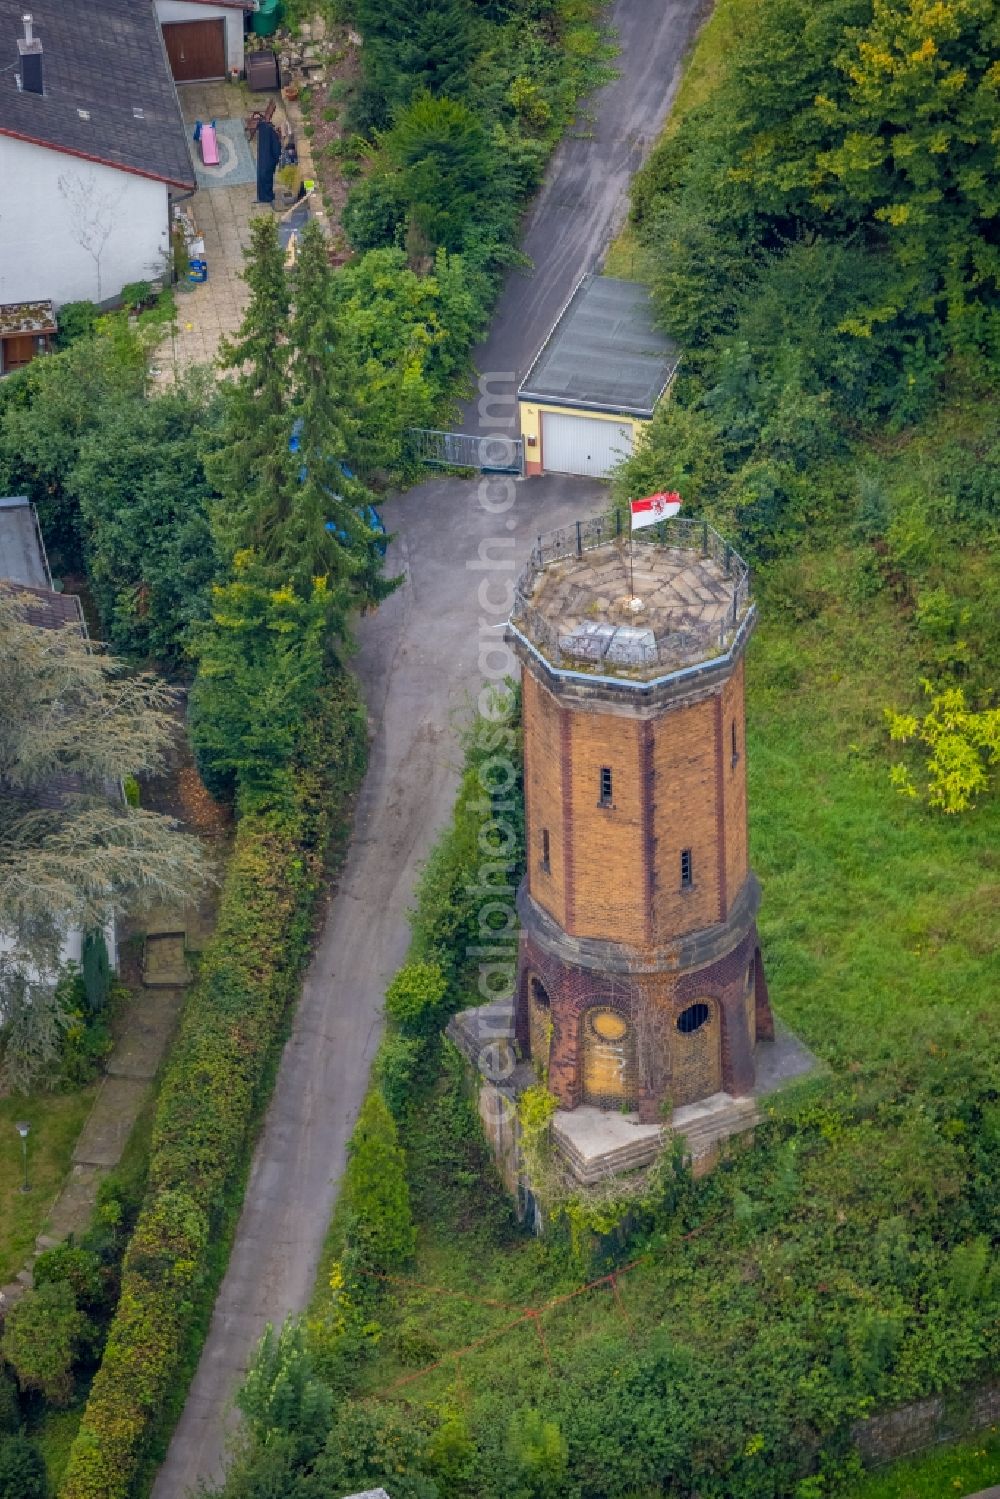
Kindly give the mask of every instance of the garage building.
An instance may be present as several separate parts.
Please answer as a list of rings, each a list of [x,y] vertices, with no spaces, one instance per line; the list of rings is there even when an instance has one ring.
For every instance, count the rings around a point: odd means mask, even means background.
[[[638,437],[673,380],[681,356],[678,347],[653,325],[653,308],[647,287],[611,277],[587,276],[579,284],[518,390],[520,429],[524,443],[525,471],[528,477],[546,472],[603,477],[632,453]]]
[[[193,82],[224,78],[235,71],[242,72],[244,65],[244,15],[247,8],[243,0],[156,0],[156,8],[171,69],[175,82]]]

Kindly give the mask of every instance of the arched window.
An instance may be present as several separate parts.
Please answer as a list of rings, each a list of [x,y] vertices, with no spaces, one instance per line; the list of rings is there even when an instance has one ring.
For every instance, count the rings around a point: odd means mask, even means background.
[[[531,1056],[537,1067],[544,1069],[548,1067],[551,1042],[551,1008],[549,996],[542,982],[537,977],[532,977],[529,982],[528,1008],[529,1032],[529,1041]]]
[[[606,1109],[631,1108],[636,1098],[636,1075],[635,1038],[630,1022],[616,1010],[603,1006],[589,1009],[583,1017],[582,1028],[583,1072],[583,1102]]]
[[[677,1030],[683,1035],[691,1035],[707,1024],[711,1016],[710,1006],[706,1003],[700,1001],[688,1006],[678,1017],[676,1022]]]
[[[676,1017],[672,1053],[672,1078],[670,1092],[675,1107],[681,1107],[711,1096],[722,1089],[721,1046],[721,1028],[719,1008],[716,1002],[706,997],[689,1003]]]

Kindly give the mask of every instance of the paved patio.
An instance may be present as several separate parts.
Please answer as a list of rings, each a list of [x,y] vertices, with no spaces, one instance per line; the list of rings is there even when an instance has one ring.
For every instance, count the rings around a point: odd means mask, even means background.
[[[236,331],[248,297],[242,277],[244,252],[250,241],[250,223],[257,214],[272,214],[271,206],[256,206],[255,151],[243,138],[243,117],[256,107],[263,108],[271,98],[279,101],[273,123],[280,129],[286,118],[284,100],[274,94],[253,94],[243,85],[216,83],[178,85],[178,91],[199,186],[189,204],[205,243],[208,278],[204,284],[181,283],[177,288],[178,313],[176,335],[168,334],[155,363],[159,379],[166,383],[189,366],[213,364],[223,337]],[[191,136],[195,120],[208,121],[218,121],[221,159],[217,177],[203,167],[198,149]]]

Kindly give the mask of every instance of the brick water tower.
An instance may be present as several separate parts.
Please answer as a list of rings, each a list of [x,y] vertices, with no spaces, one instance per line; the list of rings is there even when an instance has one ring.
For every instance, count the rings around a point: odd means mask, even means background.
[[[519,1050],[543,1068],[563,1111],[589,1105],[653,1123],[703,1099],[741,1099],[755,1087],[755,1047],[775,1034],[755,924],[761,892],[748,860],[744,655],[755,621],[746,564],[708,525],[679,517],[637,534],[633,546],[611,516],[540,538],[519,584],[508,634],[522,662],[527,871],[518,896],[521,929],[515,1023]]]

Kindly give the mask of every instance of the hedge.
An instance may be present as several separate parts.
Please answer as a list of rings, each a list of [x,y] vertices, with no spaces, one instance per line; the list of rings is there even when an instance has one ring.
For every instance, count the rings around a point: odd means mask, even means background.
[[[204,1295],[211,1292],[204,1249],[221,1225],[226,1191],[240,1171],[261,1106],[268,1062],[309,952],[316,902],[328,844],[364,769],[364,722],[351,681],[343,676],[331,690],[323,713],[305,737],[291,806],[247,810],[239,822],[221,896],[217,926],[191,990],[157,1104],[146,1197],[124,1261],[120,1299],[60,1492],[63,1499],[127,1499],[164,1405],[180,1376],[186,1341]]]

